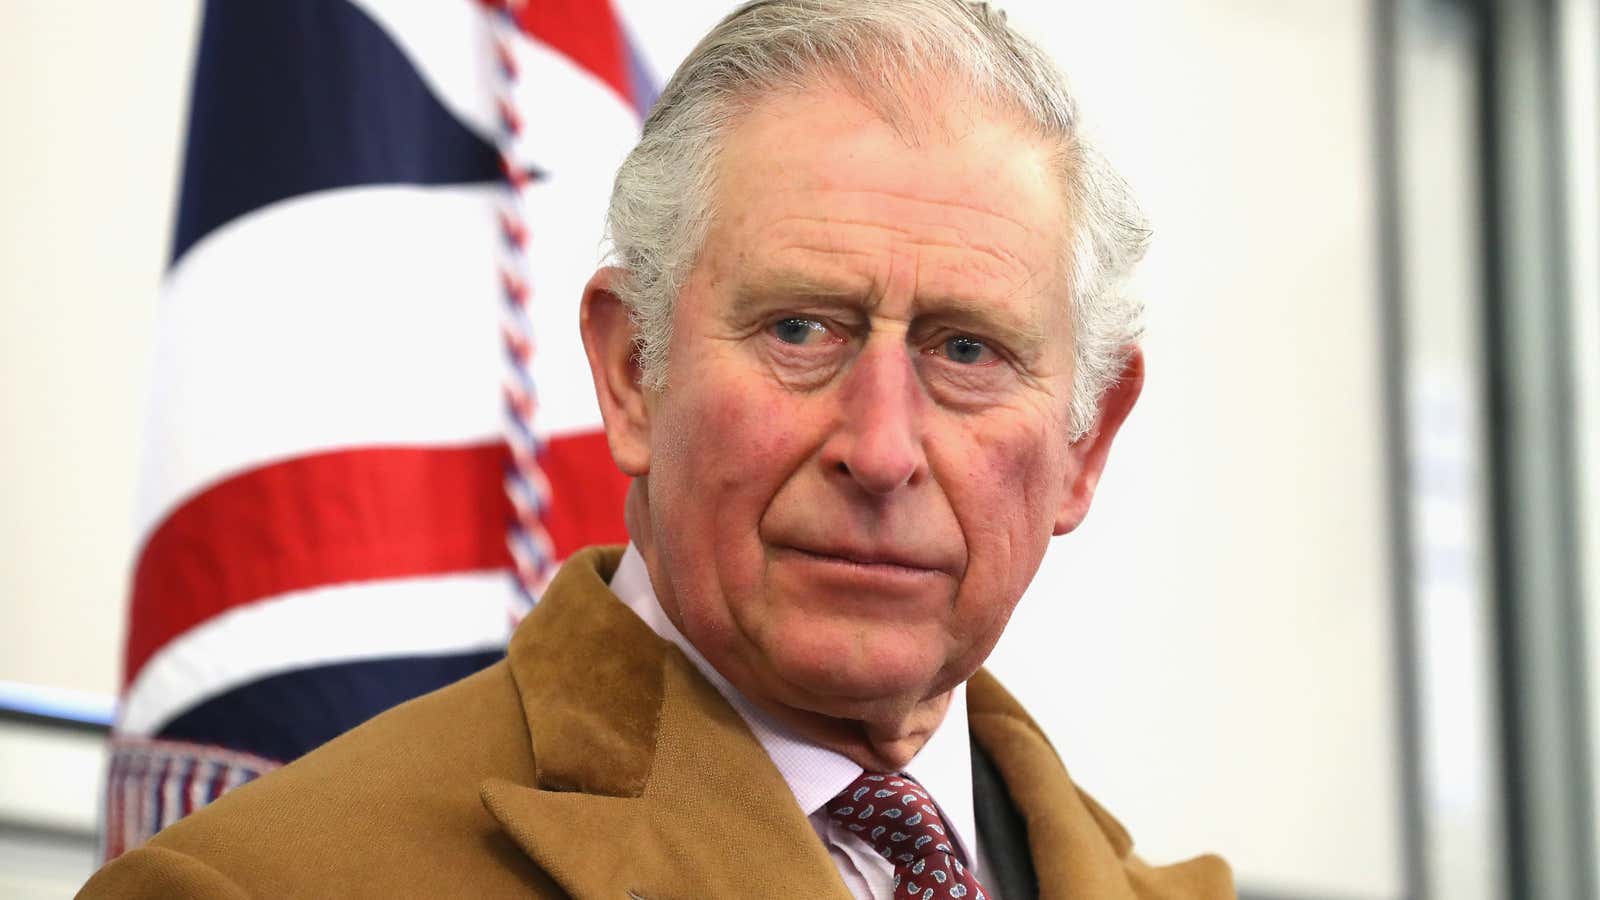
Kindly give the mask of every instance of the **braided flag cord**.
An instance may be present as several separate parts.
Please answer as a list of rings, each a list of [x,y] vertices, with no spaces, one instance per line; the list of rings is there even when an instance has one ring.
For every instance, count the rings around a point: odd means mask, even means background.
[[[515,104],[515,89],[519,71],[511,43],[518,30],[513,8],[525,5],[519,0],[482,0],[492,13],[498,121],[497,147],[505,183],[497,219],[502,239],[498,264],[505,305],[501,330],[507,360],[503,387],[505,434],[511,457],[504,483],[515,513],[506,538],[513,565],[513,575],[518,589],[511,613],[512,621],[521,621],[557,568],[554,544],[545,525],[552,490],[540,462],[545,447],[533,427],[539,398],[531,368],[535,346],[529,310],[532,292],[528,261],[529,228],[524,213],[530,177],[517,162],[526,126]]]
[[[654,83],[609,0],[280,0],[259,4],[206,0],[199,40],[172,258],[163,281],[136,527],[140,539],[129,594],[122,688],[105,796],[104,854],[115,857],[221,793],[306,753],[391,707],[465,677],[501,659],[508,636],[563,558],[585,545],[625,541],[622,507],[629,480],[612,464],[591,391],[565,375],[586,368],[573,325],[611,178],[655,95]],[[554,302],[532,304],[534,284]]]

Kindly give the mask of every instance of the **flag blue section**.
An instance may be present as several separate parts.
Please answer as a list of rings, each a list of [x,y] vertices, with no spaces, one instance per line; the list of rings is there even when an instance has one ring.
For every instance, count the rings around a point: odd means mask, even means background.
[[[277,760],[292,760],[389,708],[470,675],[502,659],[504,652],[496,650],[443,656],[401,657],[340,663],[295,670],[261,678],[201,702],[161,728],[156,738],[213,745]]]
[[[456,184],[499,180],[499,157],[491,143],[466,127],[441,104],[400,49],[377,23],[346,0],[273,0],[269,2],[209,1],[206,6],[196,65],[188,142],[172,257],[174,262],[210,231],[263,205],[320,190],[370,184]]]
[[[627,70],[633,103],[641,121],[647,119],[660,93],[655,81],[640,50],[624,29],[622,36],[622,41],[626,54]]]

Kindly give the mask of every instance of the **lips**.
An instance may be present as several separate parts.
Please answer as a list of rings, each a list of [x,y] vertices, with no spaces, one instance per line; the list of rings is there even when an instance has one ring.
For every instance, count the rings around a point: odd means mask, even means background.
[[[900,548],[885,548],[822,544],[818,545],[780,544],[780,549],[820,560],[852,565],[905,570],[922,573],[946,572],[949,568],[931,554]]]

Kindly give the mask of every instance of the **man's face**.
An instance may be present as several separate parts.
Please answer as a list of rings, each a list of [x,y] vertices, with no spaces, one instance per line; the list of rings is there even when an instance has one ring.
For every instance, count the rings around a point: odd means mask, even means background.
[[[663,606],[689,639],[721,672],[759,703],[851,719],[888,719],[968,678],[988,655],[1041,559],[1050,535],[1076,526],[1100,466],[1069,441],[1068,409],[1073,372],[1064,253],[1067,219],[1046,146],[974,104],[955,103],[914,147],[848,93],[821,88],[759,103],[729,135],[720,164],[715,222],[676,306],[666,390],[649,396],[645,462],[652,547],[644,548]]]

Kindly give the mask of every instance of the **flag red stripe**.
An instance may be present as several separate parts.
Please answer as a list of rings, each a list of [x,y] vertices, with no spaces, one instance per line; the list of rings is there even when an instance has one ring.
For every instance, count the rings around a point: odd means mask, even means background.
[[[123,685],[130,684],[150,657],[175,636],[227,610],[284,593],[341,583],[509,567],[506,532],[513,513],[503,483],[510,455],[501,441],[456,448],[369,448],[323,453],[264,466],[223,481],[182,504],[154,531],[144,547],[134,574]],[[625,540],[621,511],[627,480],[613,465],[602,433],[588,432],[552,439],[542,460],[552,484],[552,512],[546,523],[560,558],[587,544]]]
[[[515,18],[523,31],[553,48],[610,86],[628,105],[637,106],[628,74],[627,52],[618,20],[608,0],[541,0],[536,3],[526,3],[516,7]]]

